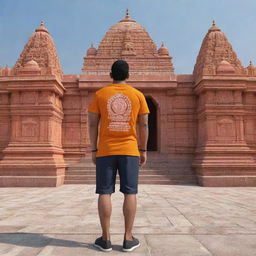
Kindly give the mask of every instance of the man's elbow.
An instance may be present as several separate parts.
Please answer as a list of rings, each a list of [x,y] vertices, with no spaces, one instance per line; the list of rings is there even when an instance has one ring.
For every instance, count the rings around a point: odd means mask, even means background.
[[[148,123],[140,123],[139,125],[140,129],[148,129]]]
[[[98,123],[92,122],[93,123],[89,123],[89,127],[92,128],[97,128],[98,127]]]
[[[98,127],[99,122],[100,118],[100,115],[95,113],[89,113],[88,124],[90,128],[93,128]]]

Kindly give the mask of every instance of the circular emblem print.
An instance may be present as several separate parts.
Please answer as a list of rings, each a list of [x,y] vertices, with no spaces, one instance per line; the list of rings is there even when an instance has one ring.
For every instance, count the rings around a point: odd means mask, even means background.
[[[123,94],[121,93],[117,93],[119,94],[116,94],[110,98],[109,99],[107,103],[108,117],[111,121],[109,125],[109,129],[113,131],[126,131],[130,129],[130,125],[128,121],[131,119],[131,102],[129,98]]]
[[[120,97],[115,99],[111,102],[111,108],[114,113],[120,115],[120,114],[124,114],[127,111],[128,105],[125,99]]]

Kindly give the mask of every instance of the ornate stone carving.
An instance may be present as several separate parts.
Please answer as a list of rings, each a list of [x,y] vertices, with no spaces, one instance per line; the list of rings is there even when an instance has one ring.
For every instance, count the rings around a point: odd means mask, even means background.
[[[216,95],[217,97],[217,104],[233,104],[234,100],[233,96],[233,92],[231,91],[226,90],[224,91],[218,91]]]
[[[34,103],[38,102],[37,100],[38,96],[38,92],[22,92],[21,94],[22,100],[20,101],[24,104],[36,104]]]
[[[222,138],[225,139],[236,136],[235,123],[233,118],[228,116],[226,117],[219,117],[217,120],[217,136]]]
[[[63,76],[60,63],[58,59],[57,52],[55,47],[54,42],[48,31],[44,26],[44,23],[41,23],[40,27],[36,29],[36,32],[30,37],[14,67],[15,70],[19,70],[21,68],[25,66],[25,64],[32,60],[34,60],[39,66],[44,74],[53,74],[59,77]]]
[[[39,134],[39,125],[37,119],[38,118],[30,117],[23,117],[21,123],[21,135],[23,138],[28,137],[34,137],[34,138],[38,136]]]
[[[241,63],[231,45],[228,41],[224,33],[216,26],[214,21],[212,27],[208,31],[208,32],[203,40],[196,62],[193,73],[195,77],[202,75],[212,75],[216,74],[216,69],[223,60],[228,61],[233,67],[236,73],[240,74],[244,73],[244,69]]]

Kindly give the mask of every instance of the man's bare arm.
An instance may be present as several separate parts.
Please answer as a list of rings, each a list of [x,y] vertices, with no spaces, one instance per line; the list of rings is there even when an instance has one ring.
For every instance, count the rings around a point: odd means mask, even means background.
[[[140,149],[145,150],[147,150],[147,144],[149,131],[148,130],[148,114],[140,114],[138,118],[139,124],[139,128],[140,146],[139,144]],[[147,160],[147,153],[145,152],[140,152],[140,164],[141,166],[145,164]]]
[[[100,115],[95,113],[90,112],[88,113],[89,129],[89,134],[91,146],[92,150],[93,150],[97,149],[98,135],[98,128],[100,117]],[[92,159],[95,164],[96,162],[96,158],[95,160],[96,152],[93,152],[92,155]]]

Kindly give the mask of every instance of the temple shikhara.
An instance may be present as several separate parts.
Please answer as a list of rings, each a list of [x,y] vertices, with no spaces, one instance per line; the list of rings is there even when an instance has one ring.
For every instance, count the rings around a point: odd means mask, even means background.
[[[144,28],[130,17],[128,10],[125,17],[108,30],[98,47],[92,45],[86,52],[80,74],[70,75],[63,74],[53,39],[43,22],[30,37],[13,68],[7,67],[0,67],[0,186],[58,186],[64,184],[87,184],[95,182],[95,169],[91,161],[87,114],[88,106],[96,90],[111,83],[109,75],[112,63],[118,59],[125,59],[130,64],[130,76],[127,82],[144,93],[150,110],[149,123],[148,164],[140,170],[140,183],[149,184],[196,184],[204,186],[256,186],[256,69],[251,62],[247,67],[243,67],[226,36],[214,22],[205,35],[192,74],[176,74],[171,54],[163,43],[159,48]]]

